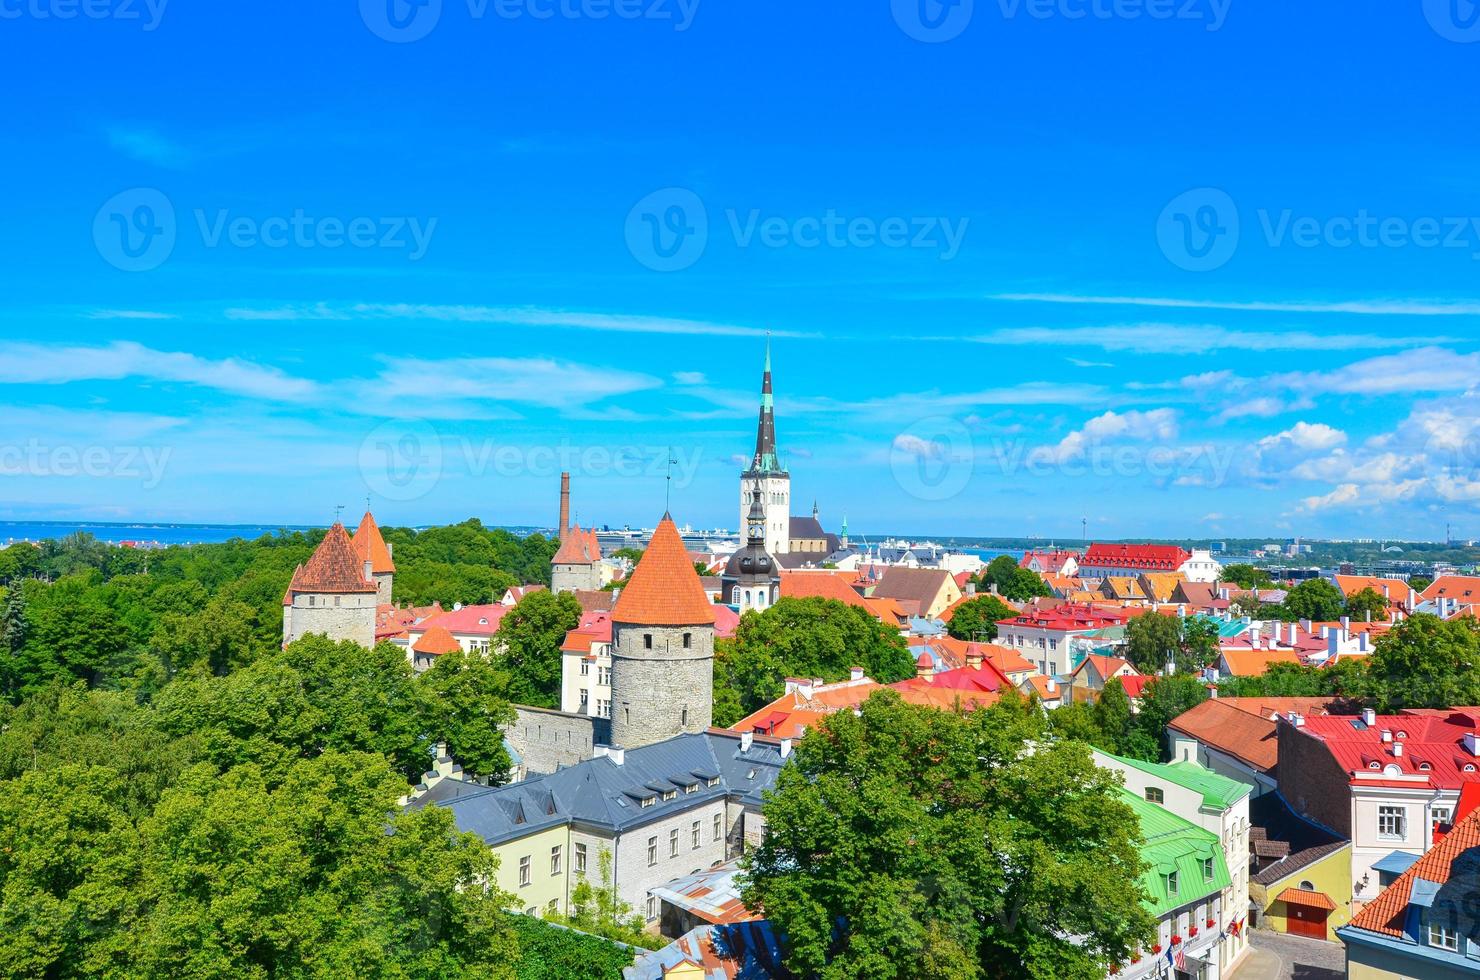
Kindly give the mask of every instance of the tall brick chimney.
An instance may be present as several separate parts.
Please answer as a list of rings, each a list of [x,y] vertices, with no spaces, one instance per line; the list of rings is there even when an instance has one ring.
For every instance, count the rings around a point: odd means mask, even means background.
[[[558,536],[560,541],[564,542],[570,527],[570,474],[566,472],[561,472],[559,521]]]

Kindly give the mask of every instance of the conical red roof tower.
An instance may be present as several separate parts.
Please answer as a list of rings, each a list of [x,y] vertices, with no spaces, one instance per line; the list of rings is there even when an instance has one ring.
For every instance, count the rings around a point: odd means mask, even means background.
[[[666,513],[658,525],[646,550],[618,597],[612,618],[617,623],[660,626],[713,625],[715,613],[671,516]]]

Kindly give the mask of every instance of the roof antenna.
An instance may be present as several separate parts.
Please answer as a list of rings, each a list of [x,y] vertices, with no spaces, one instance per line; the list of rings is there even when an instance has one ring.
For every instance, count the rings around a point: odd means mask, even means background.
[[[672,468],[678,461],[673,455],[672,447],[670,446],[668,450],[667,471],[665,478],[665,514],[671,515],[671,497],[672,475]]]

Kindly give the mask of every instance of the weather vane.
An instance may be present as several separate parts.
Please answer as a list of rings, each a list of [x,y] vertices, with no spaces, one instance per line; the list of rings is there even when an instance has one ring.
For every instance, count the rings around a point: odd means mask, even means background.
[[[665,514],[671,510],[671,496],[672,468],[677,462],[673,455],[672,448],[669,446],[667,464],[667,472],[665,478]]]
[[[335,510],[335,523],[340,523],[341,521],[342,512],[345,508],[345,505],[336,505]]]

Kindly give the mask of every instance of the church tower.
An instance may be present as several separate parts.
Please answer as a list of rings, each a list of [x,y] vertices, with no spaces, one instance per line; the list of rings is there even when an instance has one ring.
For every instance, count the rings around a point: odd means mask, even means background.
[[[780,582],[779,567],[773,557],[766,551],[765,542],[766,527],[764,510],[758,492],[754,496],[745,523],[746,544],[729,559],[721,579],[722,601],[737,607],[741,613],[751,609],[762,611],[774,604],[780,597]]]
[[[618,596],[612,615],[611,670],[611,742],[631,750],[681,734],[703,732],[711,725],[715,613],[671,516],[665,514],[638,564]]]
[[[739,510],[741,533],[747,535],[751,507],[758,493],[761,506],[765,531],[765,550],[772,555],[788,553],[790,541],[790,475],[782,467],[777,453],[769,339],[766,351],[756,445],[750,468],[742,474],[740,484],[740,505]]]

